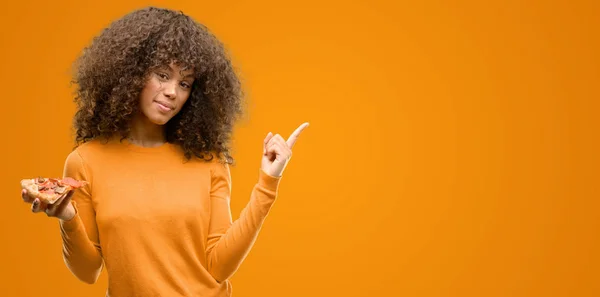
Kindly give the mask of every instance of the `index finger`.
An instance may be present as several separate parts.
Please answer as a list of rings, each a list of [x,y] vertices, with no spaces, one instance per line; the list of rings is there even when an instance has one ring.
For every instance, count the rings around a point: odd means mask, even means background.
[[[308,122],[305,122],[296,129],[288,139],[287,141],[287,145],[291,148],[293,147],[298,138],[300,134],[309,124]]]
[[[23,201],[29,203],[33,202],[34,198],[35,197],[30,196],[28,191],[26,189],[22,189],[21,194]]]

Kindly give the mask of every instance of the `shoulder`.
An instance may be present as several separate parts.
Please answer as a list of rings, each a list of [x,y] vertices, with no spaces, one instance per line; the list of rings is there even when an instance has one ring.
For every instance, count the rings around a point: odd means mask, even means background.
[[[119,141],[114,139],[106,140],[94,139],[83,143],[79,144],[75,150],[76,151],[83,155],[90,154],[95,154],[100,153],[106,150],[106,148],[111,147],[109,146],[114,146],[115,141]]]
[[[112,145],[112,141],[93,139],[80,144],[75,147],[72,151],[67,154],[66,161],[67,163],[71,163],[75,162],[84,163],[94,162],[94,160],[101,160],[104,158],[108,148],[115,145]]]
[[[207,160],[203,161],[205,162],[209,165],[210,169],[211,176],[213,179],[218,178],[224,178],[229,180],[230,178],[230,165],[226,162],[219,158],[217,154],[216,153],[210,153],[211,159]]]

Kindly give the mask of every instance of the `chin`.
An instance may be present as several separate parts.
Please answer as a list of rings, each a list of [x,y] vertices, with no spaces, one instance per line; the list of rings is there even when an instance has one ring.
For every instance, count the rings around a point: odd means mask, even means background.
[[[162,117],[155,117],[153,118],[149,118],[150,122],[152,122],[154,124],[162,126],[163,125],[167,124],[167,122],[172,118]]]
[[[162,114],[148,113],[150,114],[145,114],[145,116],[150,123],[161,126],[166,124],[172,117]]]

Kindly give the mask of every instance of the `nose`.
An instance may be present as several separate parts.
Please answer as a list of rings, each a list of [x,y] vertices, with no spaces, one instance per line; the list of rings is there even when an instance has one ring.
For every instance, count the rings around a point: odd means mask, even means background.
[[[176,95],[176,90],[175,83],[166,83],[168,84],[163,84],[164,88],[163,91],[164,95],[170,99],[174,99]]]

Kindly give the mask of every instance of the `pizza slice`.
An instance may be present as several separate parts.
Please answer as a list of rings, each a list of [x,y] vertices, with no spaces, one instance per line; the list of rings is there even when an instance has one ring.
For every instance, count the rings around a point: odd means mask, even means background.
[[[47,204],[52,204],[68,193],[72,190],[77,189],[83,186],[88,182],[84,181],[80,181],[69,177],[62,178],[64,179],[39,177],[37,178],[21,180],[21,187],[26,190],[30,196],[40,199],[43,202]]]

